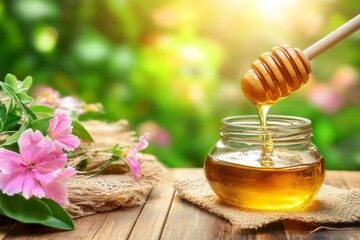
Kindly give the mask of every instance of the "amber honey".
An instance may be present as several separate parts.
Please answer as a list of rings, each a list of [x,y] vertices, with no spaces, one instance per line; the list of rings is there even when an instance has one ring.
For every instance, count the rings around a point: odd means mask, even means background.
[[[325,166],[324,161],[321,157],[318,161],[308,164],[303,164],[286,167],[276,168],[265,168],[261,166],[248,166],[240,164],[236,164],[233,160],[223,161],[227,159],[226,155],[222,155],[220,160],[210,154],[206,157],[205,164],[205,175],[210,186],[217,195],[226,202],[239,207],[245,208],[269,210],[279,210],[293,208],[305,204],[310,201],[320,188],[325,175]],[[249,159],[249,164],[256,165],[256,163],[251,163]]]

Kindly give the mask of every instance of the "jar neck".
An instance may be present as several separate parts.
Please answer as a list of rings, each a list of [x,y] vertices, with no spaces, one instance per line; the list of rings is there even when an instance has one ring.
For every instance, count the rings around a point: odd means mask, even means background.
[[[263,144],[264,140],[271,138],[272,142],[276,145],[307,144],[311,142],[312,136],[312,129],[310,120],[303,118],[290,116],[270,115],[267,118],[267,126],[263,128],[260,124],[259,117],[256,115],[247,115],[243,116],[239,116],[229,117],[222,120],[221,131],[220,135],[222,142],[226,145],[251,144]]]

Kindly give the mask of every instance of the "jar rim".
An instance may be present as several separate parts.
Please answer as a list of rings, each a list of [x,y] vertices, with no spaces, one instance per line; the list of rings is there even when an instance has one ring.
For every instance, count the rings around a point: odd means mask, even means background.
[[[311,127],[312,123],[309,119],[301,117],[294,116],[280,115],[267,115],[267,124],[266,128],[269,130],[274,129],[281,127],[283,129],[296,129],[300,127],[306,127],[304,128]],[[248,129],[258,129],[260,125],[260,120],[258,115],[243,115],[239,116],[233,116],[227,117],[222,120],[222,125],[230,127],[245,127]]]
[[[220,136],[225,143],[248,142],[263,144],[262,138],[271,138],[274,143],[280,144],[291,144],[311,141],[312,137],[312,128],[311,121],[305,118],[293,116],[279,115],[269,115],[267,118],[267,126],[261,126],[259,117],[256,115],[244,115],[242,116],[236,116],[228,117],[223,119],[220,131]]]

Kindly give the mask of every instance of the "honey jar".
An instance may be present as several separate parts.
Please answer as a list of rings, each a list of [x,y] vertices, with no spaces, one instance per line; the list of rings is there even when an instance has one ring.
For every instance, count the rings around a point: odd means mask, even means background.
[[[322,155],[312,141],[312,132],[311,121],[304,118],[289,116],[271,115],[267,116],[267,127],[262,126],[257,115],[230,117],[223,119],[221,126],[220,140],[214,145],[206,157],[204,165],[205,176],[210,186],[217,196],[225,202],[238,207],[251,209],[270,210],[284,210],[306,205],[312,200],[322,185],[325,175],[325,163]]]

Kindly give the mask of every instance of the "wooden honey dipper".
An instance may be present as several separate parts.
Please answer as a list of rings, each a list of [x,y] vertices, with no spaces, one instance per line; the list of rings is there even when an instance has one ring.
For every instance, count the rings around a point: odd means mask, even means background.
[[[270,105],[288,96],[299,88],[308,81],[308,77],[311,71],[310,61],[320,54],[333,46],[351,34],[360,29],[360,14],[355,17],[303,51],[297,48],[292,48],[287,45],[280,47],[274,47],[271,52],[266,52],[260,55],[259,59],[252,63],[250,70],[246,73],[241,82],[241,87],[244,94],[254,105],[261,106]]]

